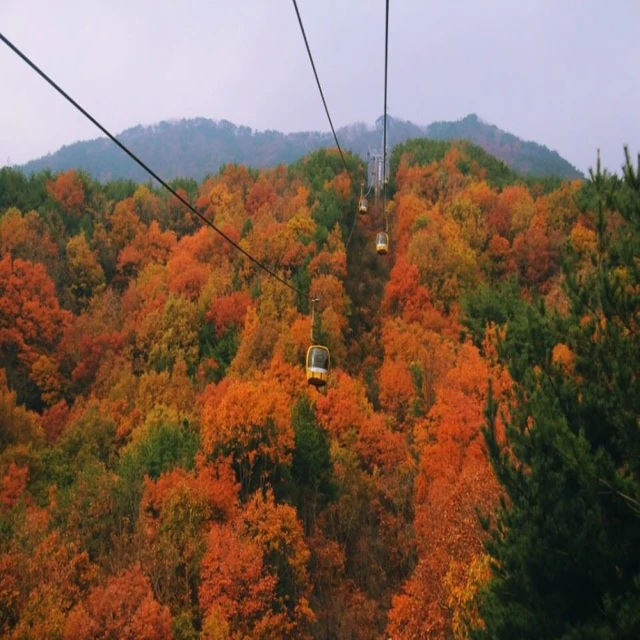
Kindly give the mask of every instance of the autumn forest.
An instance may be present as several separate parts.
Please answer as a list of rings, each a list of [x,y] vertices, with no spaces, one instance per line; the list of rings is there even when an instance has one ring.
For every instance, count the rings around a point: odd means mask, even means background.
[[[175,179],[172,186],[231,239],[293,286],[288,288],[266,274],[162,189],[125,180],[101,184],[82,171],[25,173],[9,168],[0,169],[0,636],[10,638],[241,639],[640,638],[640,260],[640,165],[622,152],[612,174],[596,163],[588,181],[525,179],[472,143],[420,140],[401,143],[393,149],[389,190],[389,255],[376,255],[374,235],[385,227],[380,202],[358,215],[358,192],[335,150],[318,150],[288,166],[258,170],[230,163],[202,181]],[[311,297],[317,297],[315,338],[332,352],[328,385],[320,391],[306,384],[304,362],[311,335]],[[358,155],[346,154],[353,177],[367,172]]]

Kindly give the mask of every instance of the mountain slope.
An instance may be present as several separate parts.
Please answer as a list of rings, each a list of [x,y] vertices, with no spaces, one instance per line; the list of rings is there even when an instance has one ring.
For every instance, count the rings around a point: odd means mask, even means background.
[[[291,163],[313,150],[335,145],[331,134],[320,132],[299,132],[287,134],[272,130],[256,131],[244,126],[237,126],[225,120],[217,121],[201,118],[165,122],[149,126],[138,126],[125,130],[118,138],[142,158],[152,158],[154,168],[166,178],[189,177],[200,180],[208,174],[215,173],[223,164],[236,162],[261,167]],[[581,173],[555,152],[533,142],[526,142],[492,125],[485,124],[474,114],[456,122],[440,122],[424,127],[394,118],[388,117],[388,137],[390,146],[415,138],[453,139],[466,137],[523,174],[538,176],[553,175],[570,179],[583,177]],[[84,169],[102,182],[123,177],[146,182],[146,174],[105,137],[64,146],[56,152],[27,163],[21,167],[28,173],[48,168],[55,172],[76,168]],[[365,158],[370,147],[379,148],[381,144],[381,118],[374,128],[360,122],[338,130],[338,137],[344,147]]]
[[[504,161],[507,165],[523,174],[539,176],[548,175],[555,175],[567,178],[583,178],[582,174],[557,153],[535,142],[522,140],[516,136],[500,129],[496,126],[484,122],[475,114],[471,114],[456,122],[434,122],[426,128],[426,138],[445,140],[458,139],[469,139],[489,153]]]

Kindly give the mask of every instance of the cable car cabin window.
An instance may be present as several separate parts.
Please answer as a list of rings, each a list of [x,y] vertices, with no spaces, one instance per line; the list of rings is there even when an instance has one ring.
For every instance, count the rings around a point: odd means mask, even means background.
[[[324,349],[312,348],[309,358],[309,366],[314,369],[320,369],[327,370],[329,363],[329,356],[328,352]]]

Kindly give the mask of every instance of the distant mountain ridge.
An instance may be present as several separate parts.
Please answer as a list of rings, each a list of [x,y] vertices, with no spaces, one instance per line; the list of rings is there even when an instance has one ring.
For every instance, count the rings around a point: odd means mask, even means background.
[[[516,136],[481,120],[476,114],[471,114],[460,120],[453,122],[435,122],[426,127],[425,136],[430,139],[449,140],[457,138],[470,140],[520,173],[533,176],[554,175],[567,179],[584,178],[583,174],[555,151],[549,149],[545,146],[532,141],[524,141]]]
[[[256,167],[274,166],[281,163],[290,164],[317,148],[336,146],[330,132],[299,132],[286,134],[273,130],[257,131],[245,126],[238,126],[226,120],[216,121],[204,118],[165,121],[147,126],[138,125],[122,132],[117,138],[143,159],[149,159],[154,169],[165,178],[190,177],[200,181],[208,174],[215,173],[223,164],[236,162]],[[443,140],[468,139],[524,175],[541,176],[552,175],[567,179],[584,178],[583,174],[557,153],[538,143],[523,140],[481,120],[477,115],[471,114],[458,121],[433,123],[425,127],[388,116],[388,139],[390,147],[412,138],[427,138]],[[55,172],[76,168],[85,170],[102,182],[122,178],[147,181],[147,174],[105,137],[66,145],[52,154],[30,161],[21,167],[27,174],[48,168]],[[361,122],[338,129],[338,139],[343,147],[365,158],[369,149],[382,147],[381,132],[382,118],[378,118],[374,128]]]

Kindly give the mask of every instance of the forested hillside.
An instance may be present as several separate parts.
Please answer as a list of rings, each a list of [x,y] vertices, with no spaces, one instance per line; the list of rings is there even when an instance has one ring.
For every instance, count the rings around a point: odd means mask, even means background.
[[[526,141],[493,125],[483,121],[475,114],[470,114],[460,120],[452,122],[435,122],[426,127],[425,133],[427,138],[437,140],[443,140],[466,139],[481,147],[488,153],[502,160],[510,167],[524,175],[541,176],[555,176],[568,179],[583,178],[582,174],[555,151],[549,149],[545,146],[532,141]]]
[[[209,174],[215,173],[226,163],[244,163],[257,168],[273,167],[281,163],[290,164],[316,149],[332,147],[335,142],[330,132],[302,132],[285,134],[277,131],[257,131],[245,126],[237,126],[225,120],[217,122],[203,117],[134,127],[122,132],[118,138],[141,157],[153,158],[153,168],[166,178],[188,177],[201,181]],[[416,137],[423,137],[441,140],[466,139],[478,145],[524,175],[539,176],[554,176],[568,179],[583,178],[582,174],[556,152],[534,142],[526,141],[481,121],[473,114],[459,121],[435,123],[425,128],[397,118],[388,118],[388,140],[390,147]],[[28,173],[49,169],[55,172],[77,169],[85,170],[102,182],[119,179],[147,180],[146,173],[105,137],[64,146],[54,153],[27,163],[21,168]],[[338,136],[343,145],[366,161],[369,148],[381,150],[382,134],[379,121],[374,128],[359,123],[338,129]]]
[[[163,191],[127,181],[100,183],[80,171],[32,174],[0,169],[0,633],[6,638],[321,638],[631,638],[640,635],[639,403],[640,178],[629,163],[623,180],[599,171],[589,182],[527,183],[505,165],[469,143],[413,140],[393,149],[389,256],[377,256],[373,239],[384,223],[379,206],[359,217],[347,247],[359,195],[335,150],[318,150],[288,166],[257,170],[232,163],[202,182],[179,180],[173,186],[229,237],[300,291],[295,292],[271,278]],[[319,392],[305,383],[304,359],[311,332],[309,296],[318,297],[318,339],[332,351],[328,386]],[[346,156],[355,177],[366,171],[356,156]]]

